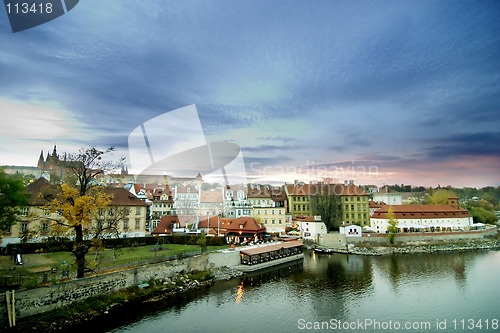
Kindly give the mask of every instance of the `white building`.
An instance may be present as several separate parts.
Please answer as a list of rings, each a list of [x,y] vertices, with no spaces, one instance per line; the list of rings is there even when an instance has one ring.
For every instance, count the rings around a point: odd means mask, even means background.
[[[302,238],[306,240],[310,240],[315,241],[318,239],[318,235],[323,234],[327,234],[328,230],[325,224],[321,219],[321,216],[296,216],[292,221],[292,225],[298,225]]]
[[[344,235],[347,237],[362,237],[362,227],[358,225],[350,224],[342,224],[339,229],[339,233]]]
[[[383,202],[388,205],[401,205],[402,203],[402,197],[401,193],[398,192],[390,189],[389,188],[388,186],[384,186],[376,193],[373,194],[373,201],[376,201]]]
[[[231,186],[227,186],[223,189],[224,209],[224,216],[230,218],[238,218],[244,216],[252,216],[252,208],[247,200],[247,190],[246,186],[232,185]]]
[[[371,217],[371,229],[379,233],[386,233],[389,223],[388,213],[391,208],[397,222],[397,227],[399,232],[430,232],[453,231],[462,231],[469,230],[473,223],[473,219],[470,213],[466,210],[453,205],[387,205],[376,211]]]

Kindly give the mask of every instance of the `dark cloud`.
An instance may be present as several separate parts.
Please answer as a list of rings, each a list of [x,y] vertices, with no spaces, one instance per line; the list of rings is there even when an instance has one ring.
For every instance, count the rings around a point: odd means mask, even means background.
[[[427,153],[430,158],[438,160],[445,159],[460,159],[468,157],[491,155],[489,156],[500,156],[500,148],[499,144],[500,140],[500,132],[487,132],[485,133],[461,134],[446,137],[436,140],[436,144],[427,149]]]
[[[405,1],[321,2],[312,6],[308,2],[229,1],[170,2],[166,4],[131,2],[110,1],[84,3],[60,19],[21,33],[12,34],[6,20],[0,20],[0,102],[5,99],[57,106],[70,114],[90,134],[83,141],[77,132],[65,141],[92,146],[112,145],[126,150],[128,134],[142,123],[166,112],[195,103],[207,138],[213,137],[238,143],[252,158],[244,160],[270,166],[301,164],[303,160],[345,159],[357,162],[323,163],[323,167],[348,166],[352,163],[371,163],[391,167],[410,167],[413,162],[425,169],[425,161],[483,155],[498,156],[498,102],[500,98],[500,45],[498,41],[500,4],[494,1],[472,3],[449,0],[409,2]]]

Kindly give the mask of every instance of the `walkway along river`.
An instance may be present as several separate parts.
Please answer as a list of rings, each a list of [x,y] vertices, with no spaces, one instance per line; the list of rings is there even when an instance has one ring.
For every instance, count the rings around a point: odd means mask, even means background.
[[[209,288],[176,300],[160,309],[142,315],[141,319],[110,331],[115,333],[132,332],[298,332],[319,328],[326,331],[369,332],[403,331],[414,332],[499,332],[500,308],[500,250],[483,251],[379,256],[365,256],[338,254],[326,255],[305,251],[304,260],[253,273],[228,281],[219,282]]]

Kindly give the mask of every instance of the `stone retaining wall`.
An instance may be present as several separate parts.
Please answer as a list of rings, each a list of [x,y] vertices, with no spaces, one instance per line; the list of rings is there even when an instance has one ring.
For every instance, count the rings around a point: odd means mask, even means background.
[[[143,283],[153,279],[162,279],[174,276],[182,272],[186,273],[196,271],[213,270],[218,268],[239,265],[239,251],[226,251],[209,253],[182,259],[147,265],[117,272],[74,280],[59,284],[40,288],[15,292],[16,306],[16,317],[20,318],[58,308],[91,297],[108,293]],[[0,300],[0,320],[3,322],[7,320],[7,313],[5,297]]]
[[[497,234],[497,226],[490,226],[483,230],[478,230],[458,232],[450,232],[402,233],[396,234],[395,240],[395,244],[404,244],[409,245],[416,244],[440,242],[457,242],[481,240],[487,237],[491,237]],[[331,233],[318,236],[318,245],[333,248],[345,248],[347,244],[357,245],[363,243],[368,243],[377,246],[389,245],[389,240],[386,234],[371,233],[369,234],[365,233],[360,237],[352,237],[346,238],[345,236],[338,233]]]

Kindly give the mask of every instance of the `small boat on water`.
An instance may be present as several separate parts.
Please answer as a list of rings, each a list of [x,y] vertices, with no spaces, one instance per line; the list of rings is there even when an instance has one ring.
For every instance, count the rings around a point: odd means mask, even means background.
[[[330,254],[334,253],[333,249],[317,248],[315,248],[314,251],[315,253],[322,254]]]

